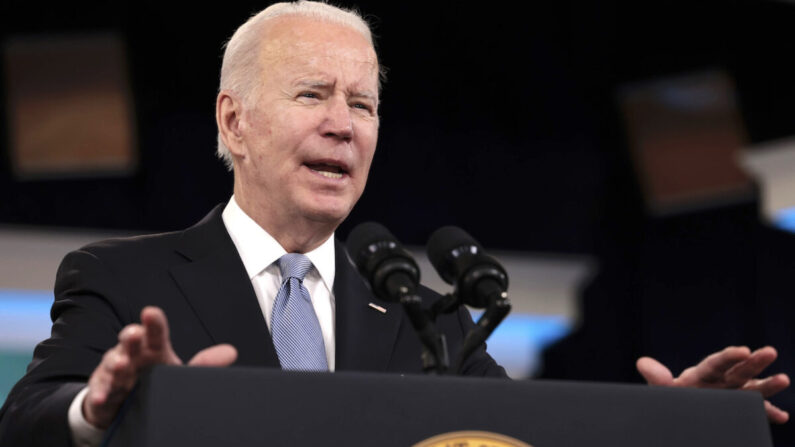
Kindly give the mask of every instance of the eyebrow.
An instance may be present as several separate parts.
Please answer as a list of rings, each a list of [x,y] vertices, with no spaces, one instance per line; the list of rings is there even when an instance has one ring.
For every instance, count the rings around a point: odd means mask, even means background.
[[[302,87],[307,87],[323,89],[332,87],[333,83],[327,81],[312,79],[304,79],[298,81],[294,83],[295,86]]]
[[[334,83],[328,81],[315,79],[303,79],[295,82],[294,85],[298,87],[308,88],[325,89],[333,88]],[[378,102],[377,95],[367,91],[354,91],[349,93],[350,97],[367,99],[376,103]]]

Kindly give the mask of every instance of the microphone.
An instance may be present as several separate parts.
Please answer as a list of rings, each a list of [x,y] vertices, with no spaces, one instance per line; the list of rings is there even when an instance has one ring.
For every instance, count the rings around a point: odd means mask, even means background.
[[[415,294],[420,278],[420,271],[411,254],[406,251],[391,232],[382,225],[374,222],[365,222],[355,227],[350,233],[346,243],[348,251],[358,270],[370,284],[376,296],[386,301],[399,302],[402,297]]]
[[[360,273],[369,283],[376,296],[386,301],[400,302],[423,346],[421,358],[425,372],[445,373],[449,365],[449,358],[444,334],[440,334],[433,324],[429,315],[422,307],[421,299],[416,292],[419,284],[420,270],[410,253],[406,251],[392,233],[383,226],[374,222],[365,222],[355,227],[350,233],[346,243],[349,254]]]
[[[444,281],[456,287],[454,293],[467,305],[477,308],[485,308],[492,302],[502,297],[508,289],[508,276],[504,269],[497,260],[485,254],[481,245],[471,236],[462,229],[452,226],[447,226],[439,229],[432,234],[427,245],[427,254],[432,264]]]
[[[453,368],[453,372],[460,372],[466,360],[491,334],[510,311],[511,307],[507,292],[508,282],[508,275],[497,260],[485,254],[481,245],[471,236],[462,229],[452,226],[447,226],[439,229],[432,234],[427,245],[427,254],[432,264],[444,281],[454,286],[453,300],[433,309],[439,312],[452,312],[461,302],[476,308],[486,308],[473,329],[466,335]]]

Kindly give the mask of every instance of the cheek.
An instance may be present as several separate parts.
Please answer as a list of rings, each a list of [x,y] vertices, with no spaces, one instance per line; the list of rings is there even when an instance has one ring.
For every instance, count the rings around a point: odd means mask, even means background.
[[[366,184],[374,155],[375,149],[375,142],[373,142],[372,148],[363,151],[361,155],[362,170],[362,174],[359,179],[360,179],[360,185],[359,187],[363,190]]]
[[[270,120],[263,118],[258,120],[251,123],[251,134],[260,141],[264,140],[268,140],[273,137],[272,124]]]
[[[360,135],[359,146],[361,148],[361,153],[362,161],[365,162],[368,168],[373,158],[377,143],[378,135],[378,126],[376,125],[365,126],[361,128],[359,135]]]
[[[269,139],[274,137],[274,129],[282,129],[286,125],[285,120],[285,113],[275,103],[269,102],[264,104],[260,104],[253,108],[246,111],[245,116],[249,126],[250,133],[260,138],[265,138]]]
[[[366,173],[368,173],[375,153],[377,140],[376,138],[373,138],[371,145],[368,150],[365,151],[364,158],[366,170]]]
[[[363,156],[364,165],[366,169],[365,174],[369,173],[370,168],[374,157],[375,150],[375,146],[373,146],[373,148],[365,153]]]
[[[262,158],[263,147],[267,147],[273,136],[271,122],[264,114],[253,111],[248,111],[244,116],[244,120],[241,120],[240,126],[247,145],[254,150],[249,150],[251,158],[258,160]]]

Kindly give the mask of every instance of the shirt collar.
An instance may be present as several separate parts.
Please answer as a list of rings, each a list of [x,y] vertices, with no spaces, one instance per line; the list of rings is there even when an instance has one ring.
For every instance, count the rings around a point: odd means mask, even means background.
[[[286,251],[275,239],[240,208],[233,195],[222,213],[222,220],[242,260],[248,276],[252,279],[280,258]],[[315,249],[304,254],[309,258],[328,290],[332,290],[335,274],[335,247],[333,233],[325,242]]]

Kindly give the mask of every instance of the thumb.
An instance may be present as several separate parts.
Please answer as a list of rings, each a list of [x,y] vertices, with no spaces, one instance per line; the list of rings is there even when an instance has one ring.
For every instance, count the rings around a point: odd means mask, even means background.
[[[674,386],[674,379],[670,370],[658,361],[650,357],[642,357],[637,360],[636,365],[637,370],[641,374],[648,384],[652,385],[667,386]]]
[[[237,358],[237,351],[232,345],[226,344],[220,344],[205,349],[195,354],[187,364],[191,366],[227,366],[233,363]]]

